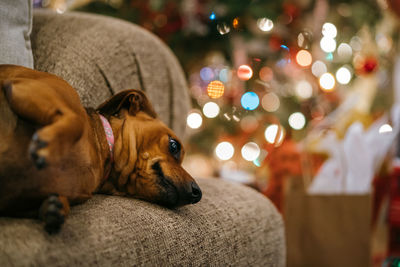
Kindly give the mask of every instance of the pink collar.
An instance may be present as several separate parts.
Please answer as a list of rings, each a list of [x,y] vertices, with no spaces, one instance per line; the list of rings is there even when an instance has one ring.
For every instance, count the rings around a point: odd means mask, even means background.
[[[111,162],[113,161],[113,157],[114,141],[114,137],[113,132],[111,126],[109,122],[105,117],[100,114],[99,114],[105,133],[107,142],[109,147],[110,153]]]

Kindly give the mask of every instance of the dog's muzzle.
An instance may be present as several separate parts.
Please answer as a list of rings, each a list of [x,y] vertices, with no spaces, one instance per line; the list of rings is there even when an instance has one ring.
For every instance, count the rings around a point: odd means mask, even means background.
[[[159,179],[160,185],[164,188],[164,192],[161,195],[161,200],[159,204],[170,207],[175,207],[184,205],[189,204],[194,204],[200,201],[202,197],[202,192],[200,188],[196,182],[191,178],[191,181],[184,183],[175,184],[172,179],[166,176],[165,175],[159,162],[157,161],[151,166],[154,171]]]

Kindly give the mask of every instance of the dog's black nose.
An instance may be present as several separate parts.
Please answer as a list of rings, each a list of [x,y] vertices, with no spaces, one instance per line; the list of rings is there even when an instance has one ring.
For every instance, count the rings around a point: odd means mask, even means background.
[[[200,201],[202,197],[202,193],[198,185],[196,184],[198,183],[192,182],[191,185],[192,189],[191,198],[191,203],[194,204]]]

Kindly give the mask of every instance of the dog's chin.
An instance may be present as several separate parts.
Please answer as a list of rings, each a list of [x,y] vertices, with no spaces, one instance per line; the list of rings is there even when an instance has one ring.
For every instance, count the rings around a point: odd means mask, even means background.
[[[179,195],[178,191],[175,189],[166,188],[164,192],[160,195],[159,201],[155,201],[156,204],[166,207],[170,209],[178,208],[192,203],[190,202],[183,197]]]
[[[158,201],[155,202],[160,205],[171,209],[174,208],[181,206],[180,204],[179,206],[179,196],[177,190],[171,185],[166,186],[168,187],[163,187],[163,189],[160,193],[160,197]]]
[[[156,201],[152,201],[162,206],[169,208],[176,208],[184,205],[189,203],[184,198],[182,193],[177,186],[173,183],[171,178],[165,175],[161,167],[160,162],[155,162],[152,166],[153,171],[154,171],[157,178],[159,187],[160,187],[159,194]]]
[[[170,209],[178,208],[188,204],[190,204],[191,203],[182,196],[184,195],[180,195],[178,189],[168,178],[162,177],[160,180],[164,182],[159,183],[159,189],[157,195],[153,195],[153,197],[148,196],[142,199],[159,205]]]

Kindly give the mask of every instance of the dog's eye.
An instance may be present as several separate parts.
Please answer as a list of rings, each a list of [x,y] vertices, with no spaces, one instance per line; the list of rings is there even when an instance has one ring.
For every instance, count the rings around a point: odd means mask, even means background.
[[[169,142],[169,150],[172,155],[177,159],[181,158],[180,157],[181,148],[180,143],[173,139],[170,139]]]

